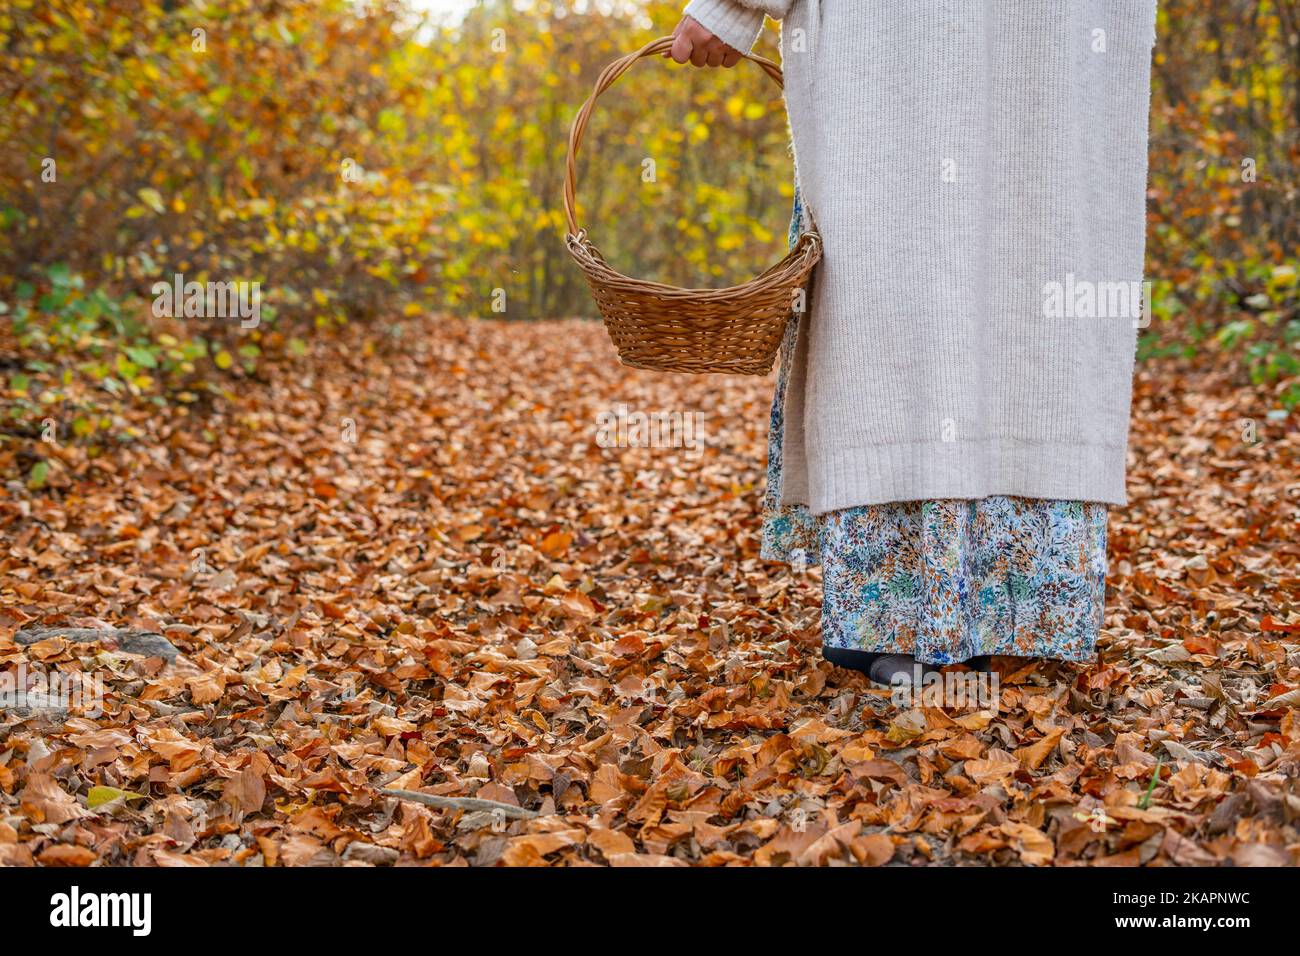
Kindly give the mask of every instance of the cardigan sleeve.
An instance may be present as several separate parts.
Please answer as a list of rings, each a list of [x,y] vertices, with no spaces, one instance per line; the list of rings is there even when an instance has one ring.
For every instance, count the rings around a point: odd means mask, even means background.
[[[725,43],[742,52],[749,52],[756,40],[761,30],[765,14],[777,19],[784,18],[794,0],[690,0],[684,11]]]

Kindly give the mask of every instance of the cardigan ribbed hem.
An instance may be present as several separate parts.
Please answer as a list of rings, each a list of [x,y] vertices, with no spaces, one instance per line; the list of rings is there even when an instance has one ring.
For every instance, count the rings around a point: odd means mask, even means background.
[[[742,52],[749,52],[760,34],[764,18],[763,12],[744,7],[733,0],[690,0],[683,13],[693,18],[725,43]]]
[[[1126,447],[1071,444],[1043,444],[998,437],[980,442],[931,442],[823,449],[816,472],[810,476],[808,501],[783,500],[783,504],[806,504],[814,515],[851,507],[930,498],[972,499],[998,495],[1048,499],[1093,501],[1118,505],[1126,505],[1125,475]]]

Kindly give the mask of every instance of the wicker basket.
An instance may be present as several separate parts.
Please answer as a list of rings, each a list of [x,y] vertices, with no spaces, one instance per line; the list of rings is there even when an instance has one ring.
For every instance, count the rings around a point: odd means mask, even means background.
[[[783,337],[786,322],[821,255],[821,240],[815,229],[804,233],[783,260],[745,284],[723,289],[686,289],[628,277],[611,268],[576,220],[575,203],[576,155],[596,99],[639,59],[669,50],[674,38],[663,37],[610,64],[600,75],[592,93],[576,115],[568,142],[564,202],[568,228],[567,248],[585,274],[622,364],[637,368],[697,373],[709,372],[764,374],[770,370]],[[779,84],[783,83],[780,67],[763,57],[745,54]]]

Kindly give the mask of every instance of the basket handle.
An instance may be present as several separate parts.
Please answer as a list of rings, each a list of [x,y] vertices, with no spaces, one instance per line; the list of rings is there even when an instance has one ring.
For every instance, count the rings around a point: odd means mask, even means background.
[[[662,53],[670,49],[675,38],[670,35],[650,42],[639,50],[624,56],[610,63],[599,75],[592,93],[582,106],[575,117],[568,141],[563,199],[568,228],[570,236],[577,236],[579,232],[575,210],[576,182],[576,156],[597,98],[607,89],[640,58]],[[783,74],[780,66],[768,59],[745,51],[742,55],[760,67],[783,89]]]

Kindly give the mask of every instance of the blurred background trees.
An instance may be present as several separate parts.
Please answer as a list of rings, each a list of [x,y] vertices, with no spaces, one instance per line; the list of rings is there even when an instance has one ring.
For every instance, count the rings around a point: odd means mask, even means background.
[[[1298,370],[1297,258],[1300,244],[1300,0],[1160,0],[1158,43],[1153,68],[1153,99],[1147,271],[1157,288],[1158,314],[1167,321],[1156,324],[1143,341],[1147,352],[1190,352],[1206,341],[1240,355],[1243,367],[1259,382],[1295,377]],[[1300,399],[1300,389],[1293,384],[1280,391],[1289,408]]]
[[[343,322],[372,322],[377,336],[400,333],[403,317],[427,313],[532,319],[594,314],[585,287],[564,253],[560,188],[569,122],[604,63],[673,27],[681,4],[656,0],[484,0],[446,23],[422,15],[430,0],[11,0],[0,11],[0,311],[0,383],[6,390],[2,443],[53,409],[79,416],[78,433],[92,441],[102,424],[92,411],[107,398],[190,396],[253,372],[269,354],[301,352],[306,335]],[[1242,373],[1273,387],[1287,408],[1300,401],[1297,184],[1300,180],[1300,0],[1162,0],[1154,73],[1148,265],[1158,320],[1142,339],[1142,355],[1232,353]],[[579,216],[615,267],[678,284],[719,286],[751,275],[781,255],[792,188],[785,119],[777,86],[747,63],[730,72],[689,70],[663,61],[643,61],[601,99],[580,160]],[[227,319],[165,319],[150,312],[150,287],[179,273],[189,280],[260,282],[264,321],[251,331]],[[761,39],[759,51],[776,57],[775,26]]]

